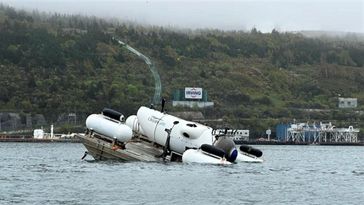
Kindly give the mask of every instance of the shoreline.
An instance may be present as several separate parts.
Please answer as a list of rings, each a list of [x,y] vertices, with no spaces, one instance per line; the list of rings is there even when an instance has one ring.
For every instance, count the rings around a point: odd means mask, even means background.
[[[0,138],[0,143],[3,142],[5,143],[10,142],[28,143],[81,143],[81,140],[77,138],[67,139],[44,139],[26,138]]]
[[[236,145],[248,144],[249,145],[293,145],[300,146],[304,145],[309,146],[364,146],[364,142],[323,142],[319,143],[303,142],[294,142],[288,141],[290,142],[276,141],[236,141],[237,140],[234,141]]]
[[[235,144],[238,145],[246,144],[247,145],[285,145],[304,146],[302,145],[311,146],[364,146],[364,142],[355,142],[357,143],[349,142],[323,142],[319,143],[299,142],[292,142],[270,141],[240,141],[234,140]],[[81,143],[81,139],[77,138],[57,139],[52,139],[48,138],[42,139],[37,139],[29,137],[9,137],[1,138],[0,136],[0,143],[2,142],[6,143],[7,142],[31,143]]]

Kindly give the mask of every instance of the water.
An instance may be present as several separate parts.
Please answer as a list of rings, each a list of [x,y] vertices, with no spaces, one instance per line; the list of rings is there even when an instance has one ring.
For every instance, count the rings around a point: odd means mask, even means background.
[[[90,157],[87,161],[80,160],[85,150],[82,144],[42,143],[0,143],[0,204],[129,204],[331,204],[364,204],[364,147],[302,146],[256,146],[264,151],[265,162],[261,164],[253,164],[241,163],[229,166],[170,163],[168,164],[135,162],[130,163],[108,162],[94,162]]]

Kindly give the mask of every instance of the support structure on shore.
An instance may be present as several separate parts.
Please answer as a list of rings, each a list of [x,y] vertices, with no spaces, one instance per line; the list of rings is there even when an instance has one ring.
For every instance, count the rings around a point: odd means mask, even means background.
[[[330,123],[329,123],[320,123],[319,125],[315,124],[304,123],[292,124],[287,128],[286,132],[285,141],[288,142],[298,142],[319,143],[337,142],[358,143],[358,137],[359,129],[354,129],[352,125],[347,128],[337,128]]]

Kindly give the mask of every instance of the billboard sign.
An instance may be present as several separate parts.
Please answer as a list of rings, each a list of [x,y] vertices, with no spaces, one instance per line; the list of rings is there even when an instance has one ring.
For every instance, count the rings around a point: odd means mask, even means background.
[[[189,87],[185,87],[185,98],[188,99],[202,99],[202,88]]]

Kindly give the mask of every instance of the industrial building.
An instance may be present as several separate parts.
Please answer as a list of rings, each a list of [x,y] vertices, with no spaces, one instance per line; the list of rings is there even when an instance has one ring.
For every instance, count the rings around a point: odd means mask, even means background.
[[[249,139],[249,130],[235,129],[217,129],[213,131],[214,136],[215,135],[224,135],[231,138],[235,141],[248,141]]]
[[[338,107],[341,108],[356,108],[357,106],[357,98],[338,98]]]
[[[322,123],[322,122],[318,124],[314,123],[311,124],[307,123],[285,124],[281,124],[277,125],[276,130],[277,140],[284,142],[295,142],[318,143],[355,143],[359,142],[358,137],[359,129],[354,129],[352,125],[347,128],[336,128],[331,122],[327,123]]]

